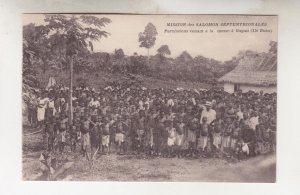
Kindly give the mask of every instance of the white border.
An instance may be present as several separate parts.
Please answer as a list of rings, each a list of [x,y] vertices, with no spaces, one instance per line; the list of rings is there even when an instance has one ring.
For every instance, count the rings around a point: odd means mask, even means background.
[[[52,0],[1,0],[0,5],[0,131],[0,194],[72,194],[99,194],[103,193],[122,194],[181,194],[240,194],[244,195],[249,194],[300,194],[299,182],[300,176],[300,164],[299,151],[300,133],[298,108],[300,108],[300,88],[298,84],[300,72],[300,51],[298,47],[300,43],[300,6],[299,1],[287,0],[283,1],[275,0],[219,0],[202,1],[190,0],[164,0],[160,1],[134,0],[113,1],[105,0],[68,0],[62,1]],[[98,13],[140,13],[163,14],[264,14],[279,15],[279,32],[278,88],[278,120],[277,184],[244,184],[222,183],[189,183],[185,182],[177,183],[150,183],[142,182],[138,183],[102,182],[23,182],[21,176],[22,165],[21,152],[21,93],[22,19],[21,13],[43,13],[46,12],[74,12],[87,13],[91,12]]]

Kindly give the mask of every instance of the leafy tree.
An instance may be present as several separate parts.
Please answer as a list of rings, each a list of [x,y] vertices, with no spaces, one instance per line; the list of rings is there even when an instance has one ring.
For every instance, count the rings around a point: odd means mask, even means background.
[[[127,66],[129,62],[129,59],[125,57],[125,55],[123,51],[123,49],[119,48],[121,49],[115,49],[115,50],[112,60],[113,72],[123,72],[127,71]]]
[[[272,54],[273,54],[273,55],[269,61],[268,64],[268,68],[266,69],[270,70],[275,71],[277,70],[277,44],[278,46],[277,42],[273,41],[272,40],[269,44],[270,46],[269,53]]]
[[[63,69],[65,64],[65,67],[67,62],[66,55],[66,48],[65,37],[60,35],[60,34],[57,30],[57,32],[53,34],[49,37],[49,41],[51,48],[51,53],[53,57],[53,62],[54,60],[55,64],[59,66],[61,72]]]
[[[199,55],[194,58],[194,63],[195,63],[202,67],[202,68],[206,68],[206,66],[210,63],[210,59],[205,57],[201,55]]]
[[[95,70],[97,69],[98,70],[109,70],[112,63],[111,56],[109,53],[105,52],[96,52],[89,55],[89,56],[92,60],[94,64]]]
[[[123,51],[123,49],[119,48],[121,49],[115,49],[114,54],[117,59],[121,59],[125,57],[125,55]]]
[[[108,37],[109,33],[101,29],[111,22],[111,20],[107,18],[99,18],[94,16],[86,15],[77,16],[75,15],[46,14],[45,17],[46,27],[50,29],[50,37],[53,41],[51,43],[52,49],[58,49],[59,51],[64,53],[64,57],[71,57],[81,52],[86,52],[86,48],[87,49],[93,50],[93,41],[97,41],[103,37]]]
[[[23,39],[26,41],[27,45],[26,47],[30,50],[35,53],[34,57],[35,57],[42,61],[43,67],[43,72],[45,72],[47,67],[47,63],[50,59],[50,52],[49,41],[47,36],[49,32],[48,28],[42,25],[36,26],[37,25],[31,23],[23,27]],[[24,55],[24,56],[30,64],[32,60],[29,60],[28,55]]]
[[[159,53],[160,60],[160,64],[164,62],[166,59],[166,57],[164,56],[172,54],[171,53],[171,52],[168,46],[169,45],[162,45],[158,50],[157,48],[158,55]]]
[[[30,47],[29,47],[28,43],[24,38],[23,41],[23,62],[22,75],[23,91],[25,91],[33,93],[39,86],[39,82],[36,77],[37,73],[37,72],[33,66],[32,65],[33,58],[37,55],[36,51],[35,51]]]
[[[92,54],[88,53],[88,49],[86,52],[81,52],[75,55],[74,58],[74,72],[78,73],[83,72],[90,72],[94,70],[95,70],[96,66],[93,59],[89,56]]]
[[[97,41],[103,37],[108,37],[109,33],[101,29],[111,22],[111,20],[107,18],[99,18],[94,16],[86,15],[79,15],[81,16],[73,15],[50,14],[46,14],[44,21],[46,22],[46,26],[50,31],[50,37],[55,37],[55,39],[59,39],[60,43],[64,48],[66,58],[69,58],[70,63],[70,67],[73,67],[73,57],[80,53],[85,53],[89,47],[89,49],[93,50],[93,46],[92,41]],[[72,80],[73,70],[71,70],[70,89],[70,99],[69,101],[71,109],[72,107],[72,93],[73,85]],[[72,112],[70,112],[69,122],[72,123]],[[85,61],[85,58],[81,59]]]
[[[43,26],[37,26],[33,23],[23,26],[23,63],[22,72],[23,94],[23,99],[25,94],[27,94],[25,98],[28,100],[28,97],[32,97],[39,86],[39,82],[36,76],[37,76],[38,72],[35,65],[38,60],[43,60],[45,65],[46,58],[49,58],[46,54],[48,50],[46,38],[46,35],[50,32]]]
[[[26,105],[27,105],[31,104],[32,100],[36,97],[36,91],[39,87],[39,81],[36,76],[38,72],[36,70],[33,66],[32,62],[34,58],[37,54],[33,47],[30,46],[26,40],[27,39],[23,39],[23,57],[22,78],[22,97],[23,101],[22,110],[23,114],[27,114]]]
[[[175,60],[176,65],[179,66],[186,67],[184,68],[190,69],[190,68],[193,64],[193,58],[187,51],[183,51]]]
[[[32,60],[35,54],[35,51],[34,51],[30,48],[27,40],[25,39],[23,39],[23,65],[32,66]]]
[[[146,57],[142,56],[143,55],[139,55],[135,54],[137,55],[130,56],[130,61],[129,66],[127,66],[128,71],[134,74],[144,74],[146,73],[148,69],[146,63]]]
[[[278,46],[277,42],[273,41],[272,40],[269,44],[270,47],[269,52],[272,53],[277,54],[277,44]]]
[[[168,45],[162,45],[157,51],[161,56],[170,55],[171,53],[170,49],[169,49]]]
[[[143,47],[147,49],[148,53],[148,65],[149,63],[149,49],[155,45],[156,37],[158,33],[157,32],[156,28],[152,23],[148,23],[145,28],[144,31],[144,32],[139,33],[139,37],[140,47]]]

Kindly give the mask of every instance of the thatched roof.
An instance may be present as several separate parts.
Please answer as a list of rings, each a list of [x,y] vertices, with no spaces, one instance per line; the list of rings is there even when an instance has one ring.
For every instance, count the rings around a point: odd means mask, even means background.
[[[239,65],[233,70],[227,74],[217,80],[220,82],[235,83],[243,84],[260,85],[266,86],[275,85],[277,84],[277,58],[276,54],[268,53],[261,53],[263,54],[258,54],[247,56],[246,56],[242,59],[240,61]]]

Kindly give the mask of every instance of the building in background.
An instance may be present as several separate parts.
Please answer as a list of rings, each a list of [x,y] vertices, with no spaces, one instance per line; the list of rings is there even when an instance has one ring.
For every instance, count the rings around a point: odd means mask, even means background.
[[[245,56],[240,61],[238,66],[234,69],[222,77],[217,80],[223,84],[225,92],[232,93],[236,91],[240,90],[244,92],[252,91],[257,92],[263,91],[265,93],[272,93],[277,92],[277,54],[271,53],[259,53],[261,54],[251,52]]]

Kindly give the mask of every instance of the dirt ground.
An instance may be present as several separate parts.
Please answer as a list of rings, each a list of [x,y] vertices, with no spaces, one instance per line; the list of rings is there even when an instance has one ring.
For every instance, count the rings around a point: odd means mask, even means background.
[[[74,181],[187,181],[216,182],[275,182],[276,172],[275,155],[261,156],[247,160],[239,161],[230,159],[214,158],[185,159],[171,158],[152,158],[144,156],[124,155],[111,154],[107,155],[98,154],[91,168],[86,158],[79,154],[79,150],[76,154],[71,153],[69,147],[66,147],[67,152],[62,156],[57,156],[61,164],[68,162],[73,162],[72,166],[59,176],[57,180]],[[45,180],[41,177],[37,177],[41,173],[38,159],[44,147],[43,140],[43,136],[42,132],[31,135],[26,134],[30,132],[37,131],[26,127],[22,127],[25,129],[23,137],[23,180]]]

